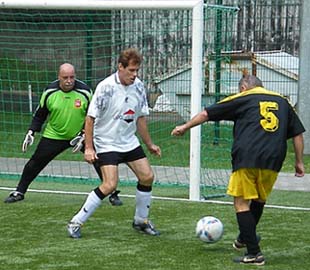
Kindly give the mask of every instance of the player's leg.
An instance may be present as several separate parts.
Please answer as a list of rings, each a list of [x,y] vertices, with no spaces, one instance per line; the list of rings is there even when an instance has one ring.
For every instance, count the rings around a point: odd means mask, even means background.
[[[278,175],[278,172],[270,170],[264,169],[256,169],[256,174],[255,178],[256,188],[258,195],[258,199],[252,199],[250,205],[250,211],[254,218],[256,225],[257,226],[262,215],[267,198],[271,192]],[[246,246],[245,245],[240,234],[239,237],[235,240],[234,244],[234,248],[238,250]],[[259,235],[256,236],[259,243],[260,240],[260,236]]]
[[[254,218],[250,210],[249,205],[249,200],[246,200],[241,197],[234,197],[234,205],[236,213],[237,221],[239,226],[240,236],[241,234],[243,240],[246,244],[248,253],[252,254],[256,254],[261,251],[260,250],[257,239],[256,234],[256,223]]]
[[[110,194],[109,198],[109,202],[110,200],[111,205],[116,206],[121,206],[123,203],[119,197],[118,195],[120,192],[119,190],[115,190]],[[103,178],[99,164],[96,160],[93,164],[94,167],[98,175],[101,180],[102,182],[103,180]]]
[[[257,226],[261,217],[263,213],[264,206],[267,199],[272,190],[274,184],[277,178],[278,172],[270,170],[262,169],[254,169],[255,178],[255,187],[258,195],[256,199],[252,199],[250,206],[250,212],[252,217],[251,224],[255,223],[255,227]],[[257,251],[252,244],[247,242],[246,235],[242,234],[241,236],[241,229],[239,237],[245,239],[244,241],[248,250],[248,254],[242,257],[237,258],[234,262],[260,265],[264,265],[264,258],[261,252],[255,253]],[[244,244],[236,239],[234,244],[234,248],[236,243],[240,245]],[[240,208],[236,205],[243,203],[239,201],[235,203],[236,209]],[[256,236],[257,243],[258,241],[259,243],[260,237]],[[251,190],[251,186],[250,188],[248,184],[247,189]],[[250,222],[245,220],[243,223]],[[252,195],[247,194],[248,197]]]
[[[252,200],[250,203],[250,207],[249,209],[255,221],[256,226],[257,225],[261,216],[263,212],[264,205],[265,203],[261,201],[257,200]],[[237,238],[234,241],[233,245],[234,249],[238,250],[239,251],[246,247],[246,245],[241,234],[239,234]],[[256,234],[256,238],[258,243],[260,242],[261,238],[259,234]]]
[[[251,212],[249,208],[249,200],[245,200],[241,197],[234,197],[234,204],[236,212],[237,221],[239,226],[240,235],[242,236],[243,241],[246,245],[247,251],[245,255],[240,257],[234,258],[234,262],[242,264],[246,264],[263,265],[265,264],[265,258],[261,252],[256,234],[256,224],[255,219]]]
[[[4,200],[8,203],[16,202],[24,199],[24,195],[27,191],[28,187],[37,176],[46,166],[49,162],[55,158],[55,157],[66,149],[70,147],[69,142],[62,140],[55,140],[49,139],[42,137],[34,153],[30,159],[25,165],[22,174],[21,178],[16,188],[16,191],[10,193],[9,197]]]
[[[268,197],[271,192],[278,175],[278,172],[270,170],[264,169],[258,169],[258,175],[256,180],[256,184],[259,198],[257,199],[253,199],[251,202],[250,206],[250,210],[255,220],[257,226],[263,213],[264,208],[266,201]]]
[[[256,221],[249,208],[249,200],[246,200],[241,197],[234,197],[234,204],[236,212],[237,221],[239,226],[240,235],[241,235],[244,242],[246,244],[247,252],[244,256],[238,257],[234,259],[234,262],[244,264],[265,265],[265,260],[261,252],[256,234]]]
[[[81,227],[95,211],[102,203],[103,199],[116,189],[117,184],[118,180],[118,166],[119,160],[118,153],[107,153],[105,154],[99,154],[99,163],[104,181],[99,186],[89,193],[84,203],[78,212],[73,217],[68,224],[67,228],[69,235],[73,238],[81,238]],[[113,165],[105,165],[111,163]]]
[[[250,210],[254,218],[256,225],[258,224],[261,217],[263,213],[263,210],[265,205],[265,201],[259,200],[252,200],[250,204]]]
[[[240,263],[247,263],[251,264],[264,265],[264,258],[261,253],[259,245],[259,240],[256,234],[256,223],[255,219],[250,210],[250,201],[259,197],[258,192],[256,188],[256,182],[258,170],[254,169],[241,169],[236,171],[231,175],[228,187],[227,193],[234,197],[234,205],[236,214],[237,222],[239,226],[239,236],[236,242],[241,242],[241,243],[246,245],[247,250],[247,254],[244,256],[236,258],[234,261]],[[235,240],[234,246],[235,248],[236,241]]]
[[[119,206],[123,205],[123,203],[119,197],[118,195],[120,192],[120,190],[114,190],[109,196],[109,200],[111,204],[111,205],[115,206]],[[100,166],[97,160],[93,164],[95,170],[101,181],[103,181],[103,177],[101,171]],[[85,148],[84,143],[80,150],[83,154],[85,150]]]
[[[149,219],[149,214],[151,202],[152,192],[152,186],[154,178],[154,174],[149,163],[149,162],[144,153],[142,147],[138,147],[138,148],[130,152],[127,158],[132,161],[127,162],[128,165],[137,177],[138,179],[137,187],[136,192],[136,206],[134,219],[133,223],[133,227],[136,229],[144,232],[151,235],[160,235],[159,231],[156,230],[152,224]]]

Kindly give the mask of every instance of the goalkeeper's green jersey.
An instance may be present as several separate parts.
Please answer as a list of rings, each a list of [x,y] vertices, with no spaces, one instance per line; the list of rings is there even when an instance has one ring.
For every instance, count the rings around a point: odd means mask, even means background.
[[[30,129],[36,132],[41,130],[42,126],[47,118],[47,123],[43,133],[43,137],[58,140],[70,140],[76,136],[83,128],[86,114],[92,95],[91,89],[84,83],[76,79],[74,88],[70,92],[65,92],[59,88],[59,81],[57,80],[49,85],[44,91],[40,99],[40,103],[35,113],[31,124]]]

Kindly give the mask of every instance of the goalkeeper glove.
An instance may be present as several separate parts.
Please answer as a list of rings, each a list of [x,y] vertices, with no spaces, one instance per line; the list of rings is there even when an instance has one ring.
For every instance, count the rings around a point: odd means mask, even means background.
[[[28,130],[28,131],[23,142],[22,147],[22,152],[26,152],[28,147],[28,144],[29,146],[33,144],[34,140],[34,132],[32,130]]]
[[[84,144],[85,136],[86,135],[82,132],[80,132],[77,136],[70,141],[70,145],[73,147],[72,152],[75,153],[79,151],[80,151]]]

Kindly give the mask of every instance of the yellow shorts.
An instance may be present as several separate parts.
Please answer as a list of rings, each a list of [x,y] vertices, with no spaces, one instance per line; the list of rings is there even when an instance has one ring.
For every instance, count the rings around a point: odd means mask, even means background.
[[[271,170],[267,169],[249,168],[242,168],[234,172],[233,172],[230,178],[227,190],[227,194],[236,197],[242,197],[247,200],[256,199],[260,199],[266,201],[268,196],[271,192],[278,175],[278,172]]]

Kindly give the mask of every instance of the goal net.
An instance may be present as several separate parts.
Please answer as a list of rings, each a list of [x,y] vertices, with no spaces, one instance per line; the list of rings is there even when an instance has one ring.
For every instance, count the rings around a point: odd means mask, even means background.
[[[236,82],[225,76],[225,63],[229,63],[230,57],[221,53],[230,49],[232,22],[236,10],[218,6],[204,6],[204,13],[201,19],[193,15],[195,5],[201,5],[201,1],[76,1],[63,4],[59,1],[48,2],[34,1],[36,5],[29,1],[13,1],[4,1],[0,9],[0,135],[0,169],[2,177],[12,177],[18,178],[40,139],[40,134],[36,134],[35,143],[26,153],[21,153],[21,145],[42,92],[48,83],[56,79],[59,65],[65,62],[71,62],[76,68],[77,78],[86,82],[94,89],[101,80],[116,70],[118,53],[128,47],[137,47],[145,58],[139,74],[147,89],[150,112],[148,119],[150,133],[154,141],[162,150],[162,159],[157,159],[148,154],[156,176],[156,182],[162,184],[189,185],[193,178],[192,199],[197,199],[201,190],[204,196],[223,194],[222,190],[228,179],[227,172],[230,168],[231,125],[227,124],[205,124],[199,129],[180,138],[174,138],[169,135],[174,126],[180,124],[202,109],[204,105],[214,102],[225,93],[219,88],[232,90]],[[40,177],[62,181],[83,181],[87,179],[98,179],[93,167],[84,162],[82,153],[74,154],[69,149],[54,160],[41,172]],[[136,181],[134,175],[124,166],[120,166],[120,182]],[[204,32],[195,29],[201,25],[204,26]]]

